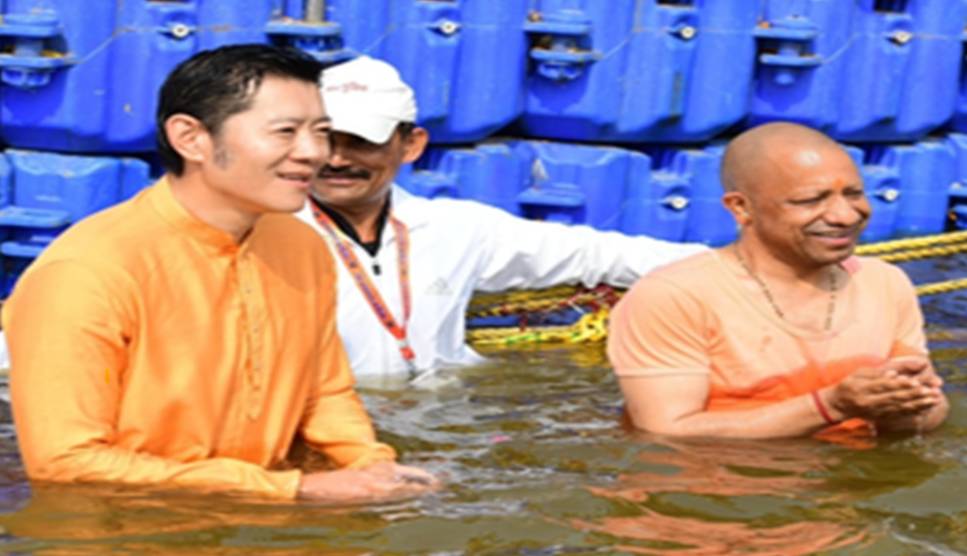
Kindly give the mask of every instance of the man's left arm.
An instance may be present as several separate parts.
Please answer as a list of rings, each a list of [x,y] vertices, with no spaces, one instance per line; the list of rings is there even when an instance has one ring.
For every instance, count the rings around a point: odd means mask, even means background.
[[[628,287],[639,277],[658,267],[709,249],[702,244],[669,242],[645,236],[631,236],[611,231],[600,231],[584,225],[571,226],[558,223],[529,220],[512,216],[496,208],[475,204],[479,208],[466,219],[475,222],[484,232],[481,239],[487,250],[481,283],[476,286],[479,291],[502,291],[508,289],[540,288],[564,284],[581,284],[590,287],[600,284],[607,284],[618,287]]]
[[[354,379],[342,344],[336,332],[335,319],[335,305],[334,301],[322,310],[326,320],[323,332],[320,336],[318,349],[322,352],[317,359],[320,363],[315,384],[307,404],[302,422],[301,433],[308,444],[315,450],[327,456],[341,468],[360,469],[381,461],[394,461],[397,455],[391,447],[376,440],[374,428],[361,400],[354,388]]]
[[[348,361],[335,327],[335,303],[331,302],[323,311],[326,320],[318,349],[322,350],[317,380],[307,404],[301,425],[301,434],[311,448],[325,455],[341,469],[303,474],[297,496],[336,503],[363,503],[414,496],[442,486],[433,475],[421,469],[396,464],[396,452],[389,446],[376,440],[374,428],[361,400],[354,389],[354,382]]]
[[[894,266],[891,292],[897,311],[897,328],[891,357],[898,362],[897,366],[901,374],[908,374],[917,378],[925,388],[939,389],[943,383],[928,358],[922,370],[903,372],[903,359],[909,356],[917,356],[930,357],[924,330],[924,319],[916,290],[907,275]],[[938,427],[945,419],[949,409],[948,401],[941,391],[939,402],[925,412],[912,416],[897,418],[877,423],[880,428],[887,430],[928,430]]]

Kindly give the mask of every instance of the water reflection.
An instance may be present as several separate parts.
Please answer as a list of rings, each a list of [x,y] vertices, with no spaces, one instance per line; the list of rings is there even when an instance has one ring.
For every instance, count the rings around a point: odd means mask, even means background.
[[[56,548],[55,553],[103,554],[118,549],[135,553],[172,553],[187,547],[193,553],[231,553],[231,548],[238,546],[259,546],[266,549],[276,548],[311,547],[304,539],[336,538],[341,531],[373,531],[382,527],[380,521],[359,516],[356,508],[321,508],[306,504],[259,503],[255,500],[241,500],[223,496],[209,497],[100,486],[36,485],[30,502],[20,511],[1,517],[0,524],[11,537],[33,540],[35,548]],[[346,549],[343,554],[360,554],[366,551]],[[295,543],[287,542],[293,538],[303,537]]]
[[[702,519],[676,518],[651,512],[640,518],[616,518],[597,529],[618,538],[614,545],[615,549],[635,554],[673,553],[677,556],[699,556],[749,554],[764,556],[796,556],[812,554],[848,547],[860,550],[868,548],[873,540],[866,533],[848,525],[836,522],[806,521],[776,526],[760,526],[735,523],[711,523]],[[595,530],[595,526],[586,526],[591,530]]]
[[[651,470],[621,475],[614,485],[592,489],[597,496],[630,502],[640,515],[608,518],[597,521],[575,520],[573,525],[614,537],[621,549],[633,553],[669,552],[678,555],[746,554],[796,556],[849,547],[859,553],[886,533],[873,527],[856,510],[842,504],[867,490],[850,481],[839,485],[844,469],[852,470],[857,448],[811,440],[748,441],[720,440],[677,440],[643,437],[649,448],[640,454],[640,459]],[[910,487],[931,477],[938,467],[915,459],[903,461],[907,473],[902,486]],[[874,449],[872,443],[859,451]]]
[[[959,493],[967,478],[967,417],[964,368],[967,357],[960,339],[934,337],[935,363],[947,380],[952,409],[946,426],[925,437],[859,438],[848,442],[816,439],[772,441],[678,440],[630,435],[620,428],[621,397],[600,347],[533,349],[494,354],[499,361],[489,367],[440,373],[430,389],[367,388],[362,395],[384,438],[400,449],[407,463],[425,466],[450,480],[446,488],[430,497],[385,505],[337,508],[115,488],[40,486],[31,494],[25,482],[8,421],[0,431],[0,552],[39,556],[51,554],[388,554],[477,555],[658,554],[676,556],[743,554],[790,556],[823,553],[870,556],[967,553],[967,500]]]

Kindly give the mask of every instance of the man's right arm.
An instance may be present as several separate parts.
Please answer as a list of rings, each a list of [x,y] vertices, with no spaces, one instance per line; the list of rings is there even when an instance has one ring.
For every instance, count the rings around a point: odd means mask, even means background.
[[[635,377],[621,377],[619,381],[626,400],[626,411],[636,428],[667,436],[696,436],[758,438],[792,437],[808,435],[830,426],[820,412],[811,393],[749,410],[710,412],[704,411],[709,389],[708,375],[654,375]],[[922,391],[918,381],[907,378],[886,379],[881,369],[866,369],[860,382],[861,389],[847,393],[837,392],[838,385],[821,390],[818,394],[827,408],[848,407],[848,412],[828,410],[835,419],[863,418],[880,423],[927,413],[944,402],[936,392]]]
[[[751,410],[720,412],[705,412],[709,389],[709,375],[690,374],[672,375],[630,376],[618,378],[625,399],[628,416],[636,428],[660,435],[753,438],[770,438],[804,436],[820,430],[828,426],[806,395]]]
[[[449,204],[453,214],[465,215],[464,222],[473,222],[481,237],[475,246],[482,256],[480,279],[474,286],[477,290],[487,292],[547,287],[566,284],[582,284],[588,287],[605,284],[617,287],[628,287],[641,276],[661,266],[708,250],[707,245],[666,241],[644,236],[630,236],[619,232],[597,230],[586,225],[566,225],[554,222],[538,221],[513,216],[497,208],[470,201],[454,201]]]
[[[3,322],[11,356],[11,396],[19,444],[27,472],[32,479],[63,482],[84,481],[199,488],[211,491],[234,491],[288,498],[295,497],[302,474],[298,471],[271,472],[253,464],[223,457],[186,463],[118,447],[118,419],[127,357],[137,312],[123,292],[132,290],[126,276],[97,272],[73,262],[54,262],[28,272],[19,282],[15,292],[3,309]]]

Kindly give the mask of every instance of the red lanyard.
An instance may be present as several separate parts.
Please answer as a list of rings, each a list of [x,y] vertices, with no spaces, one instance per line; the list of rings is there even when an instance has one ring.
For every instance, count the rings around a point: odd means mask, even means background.
[[[331,219],[313,203],[311,203],[315,219],[332,239],[336,247],[336,251],[378,319],[397,341],[400,351],[412,374],[415,370],[415,355],[407,340],[406,328],[411,311],[408,256],[409,242],[408,230],[401,222],[389,214],[389,220],[395,231],[397,245],[400,287],[404,314],[401,324],[394,318],[379,292],[375,287],[350,246],[340,235]]]

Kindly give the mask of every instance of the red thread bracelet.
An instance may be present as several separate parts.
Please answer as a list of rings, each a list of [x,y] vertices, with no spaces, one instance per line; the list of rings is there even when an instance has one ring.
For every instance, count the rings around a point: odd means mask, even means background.
[[[812,399],[818,411],[827,424],[832,426],[840,423],[840,421],[833,419],[819,394],[817,389],[811,392]]]

